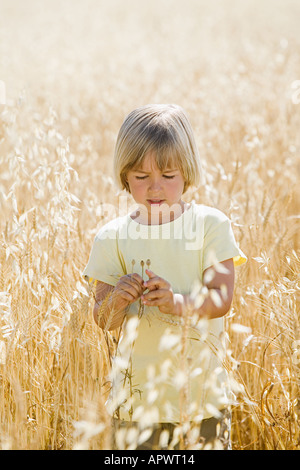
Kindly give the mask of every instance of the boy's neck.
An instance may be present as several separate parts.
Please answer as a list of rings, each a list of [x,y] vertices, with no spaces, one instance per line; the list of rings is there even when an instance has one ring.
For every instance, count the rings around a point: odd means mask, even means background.
[[[137,210],[130,214],[130,216],[134,221],[143,225],[160,225],[171,222],[181,216],[185,211],[189,209],[190,204],[183,201],[179,201],[181,202],[172,206],[169,211],[164,205],[163,210],[158,210],[161,208],[156,208],[150,212],[150,213],[139,207]]]

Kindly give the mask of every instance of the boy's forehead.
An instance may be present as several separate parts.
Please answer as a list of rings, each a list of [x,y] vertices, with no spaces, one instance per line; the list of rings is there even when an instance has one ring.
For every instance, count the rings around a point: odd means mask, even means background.
[[[159,170],[159,167],[157,163],[157,158],[157,157],[155,153],[153,152],[146,154],[142,162],[137,168],[146,172],[150,172],[155,170]],[[176,163],[173,158],[170,157],[164,166],[163,170],[172,170],[177,169],[177,167]]]

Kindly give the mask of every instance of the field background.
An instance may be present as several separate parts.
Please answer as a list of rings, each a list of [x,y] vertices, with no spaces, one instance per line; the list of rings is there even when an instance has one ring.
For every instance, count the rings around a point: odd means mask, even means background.
[[[157,102],[174,102],[184,107],[190,116],[203,161],[207,182],[186,196],[221,209],[232,219],[235,236],[248,257],[248,264],[238,271],[234,303],[227,320],[231,352],[240,389],[233,412],[233,449],[300,449],[299,402],[300,359],[299,268],[300,38],[300,4],[298,0],[139,0],[26,0],[0,0],[0,79],[6,87],[6,105],[0,104],[0,439],[0,449],[104,449],[110,446],[109,422],[104,409],[104,377],[114,345],[114,334],[104,335],[93,323],[91,312],[93,302],[80,276],[87,260],[96,229],[110,217],[101,210],[103,202],[117,204],[117,192],[112,179],[112,157],[116,135],[125,115],[139,105]]]

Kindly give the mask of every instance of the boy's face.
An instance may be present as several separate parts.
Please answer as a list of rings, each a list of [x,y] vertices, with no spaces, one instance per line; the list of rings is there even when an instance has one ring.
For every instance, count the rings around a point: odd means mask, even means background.
[[[180,170],[175,165],[161,172],[157,165],[153,153],[146,156],[141,167],[137,169],[128,171],[127,179],[131,194],[137,204],[139,204],[140,208],[144,213],[153,214],[161,213],[167,215],[170,211],[171,205],[173,213],[178,209],[178,213],[182,211],[182,203],[181,198],[184,188],[184,180]]]

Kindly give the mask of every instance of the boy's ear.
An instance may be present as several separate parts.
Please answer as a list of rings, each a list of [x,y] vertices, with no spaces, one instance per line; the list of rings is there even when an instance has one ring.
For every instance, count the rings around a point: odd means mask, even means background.
[[[130,193],[131,195],[130,187],[129,187],[127,175],[125,175],[124,178],[124,184],[126,191]]]

